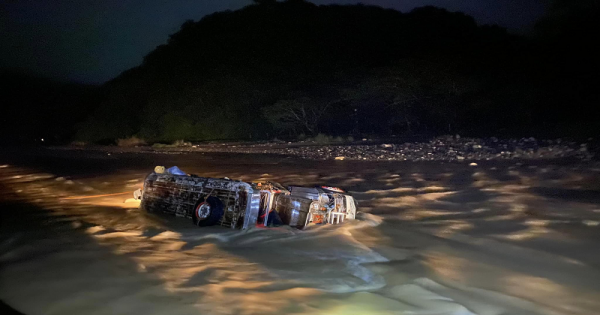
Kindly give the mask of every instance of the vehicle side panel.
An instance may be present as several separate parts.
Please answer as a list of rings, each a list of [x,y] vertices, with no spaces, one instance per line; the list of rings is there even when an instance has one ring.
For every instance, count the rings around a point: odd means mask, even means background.
[[[210,195],[219,198],[223,204],[225,212],[220,224],[226,226],[245,229],[255,224],[258,213],[258,206],[261,196],[247,183],[223,179],[207,178],[194,176],[150,173],[145,180],[141,207],[150,212],[166,212],[177,216],[191,218],[194,207],[199,199]]]

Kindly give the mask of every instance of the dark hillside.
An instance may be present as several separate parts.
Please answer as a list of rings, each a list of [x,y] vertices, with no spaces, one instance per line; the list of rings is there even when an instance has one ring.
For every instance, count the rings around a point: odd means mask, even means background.
[[[140,67],[131,69],[105,85],[106,92],[98,109],[79,130],[78,138],[91,141],[137,136],[152,141],[267,138],[324,132],[332,135],[395,134],[423,133],[427,134],[458,133],[504,136],[527,134],[554,136],[557,127],[576,123],[577,117],[569,117],[570,121],[560,121],[561,107],[556,108],[557,99],[548,97],[548,90],[571,89],[557,81],[543,80],[546,67],[537,54],[539,48],[537,40],[515,36],[496,26],[478,26],[472,17],[432,7],[425,7],[406,13],[369,6],[319,6],[298,0],[282,2],[264,1],[236,11],[219,12],[205,17],[198,22],[188,21],[168,41],[148,54]],[[574,106],[588,106],[575,100]]]

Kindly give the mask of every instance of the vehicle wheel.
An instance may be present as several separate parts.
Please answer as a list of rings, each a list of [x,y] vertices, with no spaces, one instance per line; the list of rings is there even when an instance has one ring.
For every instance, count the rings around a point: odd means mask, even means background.
[[[192,215],[193,223],[198,226],[209,226],[217,224],[223,215],[224,214],[223,203],[216,197],[211,196],[204,200],[203,198],[198,201],[194,208]]]

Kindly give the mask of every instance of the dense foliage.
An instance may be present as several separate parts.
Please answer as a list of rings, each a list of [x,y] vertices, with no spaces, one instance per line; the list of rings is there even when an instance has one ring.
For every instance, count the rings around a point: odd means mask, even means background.
[[[485,71],[463,71],[477,62],[488,63],[490,60],[474,60],[483,49],[500,49],[510,38],[503,30],[496,28],[479,28],[471,17],[431,7],[418,9],[408,14],[366,6],[318,6],[301,1],[266,2],[235,11],[215,13],[197,22],[189,21],[183,24],[180,31],[170,37],[168,44],[160,46],[147,55],[140,67],[130,70],[108,84],[110,92],[97,111],[82,128],[79,137],[88,140],[125,137],[134,134],[146,139],[162,141],[267,137],[325,132],[331,134],[397,133],[431,131],[453,131],[459,128],[456,113],[468,97],[480,88],[473,78]]]
[[[300,0],[277,1],[263,0],[239,10],[214,13],[196,22],[188,20],[168,41],[148,54],[140,66],[129,70],[104,85],[94,100],[96,109],[78,127],[77,138],[86,141],[99,142],[134,136],[150,141],[230,139],[262,139],[323,133],[338,136],[458,133],[477,136],[507,136],[538,135],[546,137],[595,135],[600,126],[592,112],[600,99],[595,82],[598,75],[598,50],[587,34],[594,34],[598,5],[593,1],[582,1],[575,7],[567,1],[557,1],[550,12],[539,24],[533,37],[511,35],[498,26],[478,26],[470,16],[433,7],[419,8],[407,13],[364,5],[341,6],[337,5],[319,6]]]

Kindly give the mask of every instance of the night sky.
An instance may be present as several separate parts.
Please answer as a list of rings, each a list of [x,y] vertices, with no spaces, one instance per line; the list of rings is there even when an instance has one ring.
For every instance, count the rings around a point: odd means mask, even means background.
[[[175,33],[186,19],[198,20],[206,14],[229,9],[234,10],[250,4],[251,0],[144,0],[88,0],[84,1],[62,0],[5,0],[0,3],[0,68],[22,68],[31,73],[63,81],[72,81],[84,83],[102,83],[116,76],[123,71],[140,64],[143,57],[155,47],[166,42],[169,34]],[[516,32],[527,32],[533,24],[544,12],[548,0],[361,0],[312,0],[317,4],[354,4],[359,2],[397,9],[406,12],[417,6],[433,5],[455,11],[462,11],[473,16],[482,24],[498,24]]]

